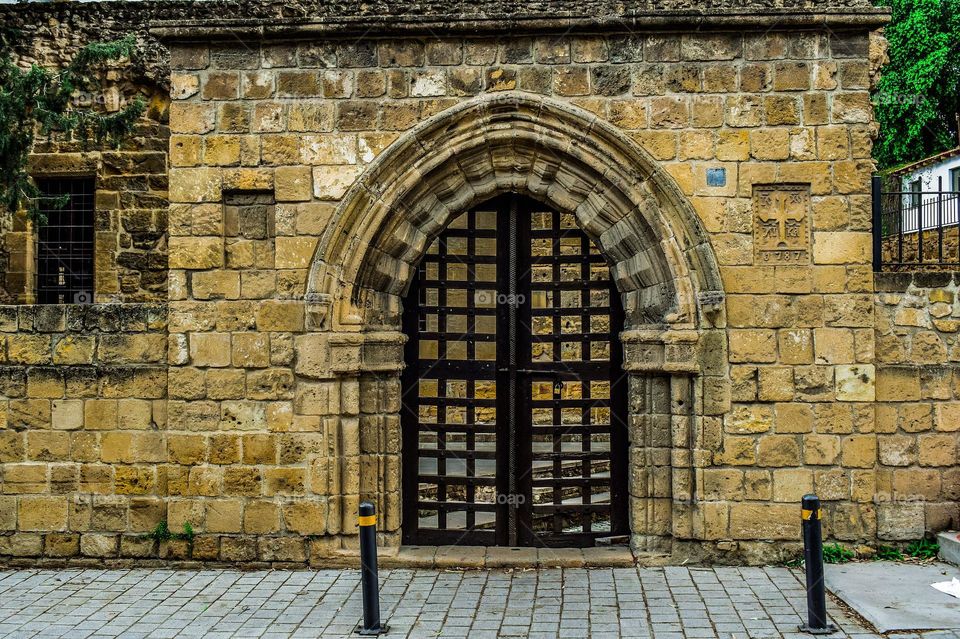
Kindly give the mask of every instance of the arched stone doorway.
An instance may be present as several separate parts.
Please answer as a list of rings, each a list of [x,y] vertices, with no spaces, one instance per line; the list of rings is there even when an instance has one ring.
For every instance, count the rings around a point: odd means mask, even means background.
[[[380,398],[361,410],[356,442],[341,443],[358,454],[340,481],[343,521],[360,496],[377,499],[384,514],[384,542],[399,543],[401,524],[399,378],[403,365],[402,299],[412,282],[419,261],[434,238],[457,216],[500,193],[521,193],[573,217],[606,258],[624,307],[623,368],[629,375],[629,519],[632,544],[637,551],[669,550],[672,539],[701,539],[704,525],[699,503],[697,470],[710,462],[706,431],[715,429],[729,399],[711,391],[727,373],[722,290],[716,261],[700,221],[673,181],[652,158],[609,124],[576,107],[522,94],[503,94],[462,103],[423,123],[389,147],[352,186],[319,245],[308,283],[308,318],[314,333],[303,346],[319,350],[340,382]]]

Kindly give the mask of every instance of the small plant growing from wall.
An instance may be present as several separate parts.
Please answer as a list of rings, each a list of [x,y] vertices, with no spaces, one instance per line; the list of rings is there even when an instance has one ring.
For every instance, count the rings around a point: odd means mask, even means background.
[[[151,532],[144,535],[145,538],[151,539],[159,543],[175,540],[187,542],[190,554],[192,552],[196,534],[190,522],[184,522],[181,532],[174,533],[169,528],[167,521],[163,520],[158,523]]]
[[[907,546],[905,551],[907,555],[914,557],[921,560],[928,560],[935,559],[939,552],[939,544],[933,539],[923,538],[912,542]]]
[[[132,131],[136,122],[145,111],[145,102],[138,97],[119,110],[109,113],[94,107],[81,107],[77,96],[101,93],[101,70],[105,63],[129,58],[134,52],[137,42],[132,35],[115,41],[90,43],[78,51],[69,64],[59,70],[50,70],[34,64],[24,69],[15,63],[13,50],[17,34],[8,30],[0,33],[0,205],[10,212],[24,210],[28,218],[39,223],[44,222],[40,209],[41,195],[27,172],[28,161],[36,136],[56,133],[74,137],[85,149],[90,143],[116,145]],[[52,201],[46,204],[62,205],[66,202]]]
[[[903,553],[898,549],[891,546],[882,545],[878,547],[875,559],[879,560],[896,561],[902,561],[904,557]]]
[[[195,537],[195,532],[191,524],[188,522],[183,523],[183,532],[177,533],[173,533],[169,528],[166,520],[159,522],[151,532],[145,536],[159,542],[168,541],[172,539],[192,542]]]
[[[853,560],[856,556],[855,552],[838,543],[833,543],[823,545],[823,558],[825,563],[830,564],[835,564],[846,563]]]
[[[839,543],[829,543],[823,545],[822,551],[824,563],[829,564],[838,564],[850,562],[856,559],[856,553],[852,550]],[[785,566],[791,568],[800,568],[804,566],[804,557],[802,553],[785,563]]]

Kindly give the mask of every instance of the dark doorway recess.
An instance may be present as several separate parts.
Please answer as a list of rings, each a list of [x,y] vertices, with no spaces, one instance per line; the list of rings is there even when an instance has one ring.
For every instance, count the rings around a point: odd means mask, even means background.
[[[456,217],[426,251],[404,305],[404,330],[410,338],[406,346],[402,412],[403,446],[404,544],[456,544],[524,546],[593,546],[600,539],[627,534],[627,383],[618,336],[623,327],[623,310],[606,261],[570,213],[561,213],[531,199],[507,193]]]

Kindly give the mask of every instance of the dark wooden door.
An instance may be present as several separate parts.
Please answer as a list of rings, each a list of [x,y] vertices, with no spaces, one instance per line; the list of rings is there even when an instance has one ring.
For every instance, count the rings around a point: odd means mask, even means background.
[[[591,546],[600,538],[627,533],[627,479],[626,384],[618,338],[624,315],[605,260],[571,215],[556,212],[535,201],[512,194],[499,197],[457,217],[429,248],[404,304],[404,325],[408,336],[402,416],[404,469],[404,543],[560,546]]]

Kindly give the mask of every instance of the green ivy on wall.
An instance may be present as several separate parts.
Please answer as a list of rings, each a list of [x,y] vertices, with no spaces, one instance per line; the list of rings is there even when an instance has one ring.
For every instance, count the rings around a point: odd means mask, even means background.
[[[36,135],[63,134],[79,140],[86,149],[90,143],[116,145],[129,134],[145,109],[145,103],[139,96],[121,109],[111,114],[93,107],[79,107],[83,93],[100,95],[98,67],[107,61],[128,58],[135,52],[136,40],[132,35],[113,42],[88,44],[78,52],[67,66],[59,70],[49,70],[34,64],[28,70],[15,65],[12,50],[17,34],[8,31],[0,34],[0,205],[8,211],[24,210],[29,218],[41,224],[45,221],[41,212],[41,196],[27,172],[28,160]],[[54,200],[53,205],[64,203]]]

